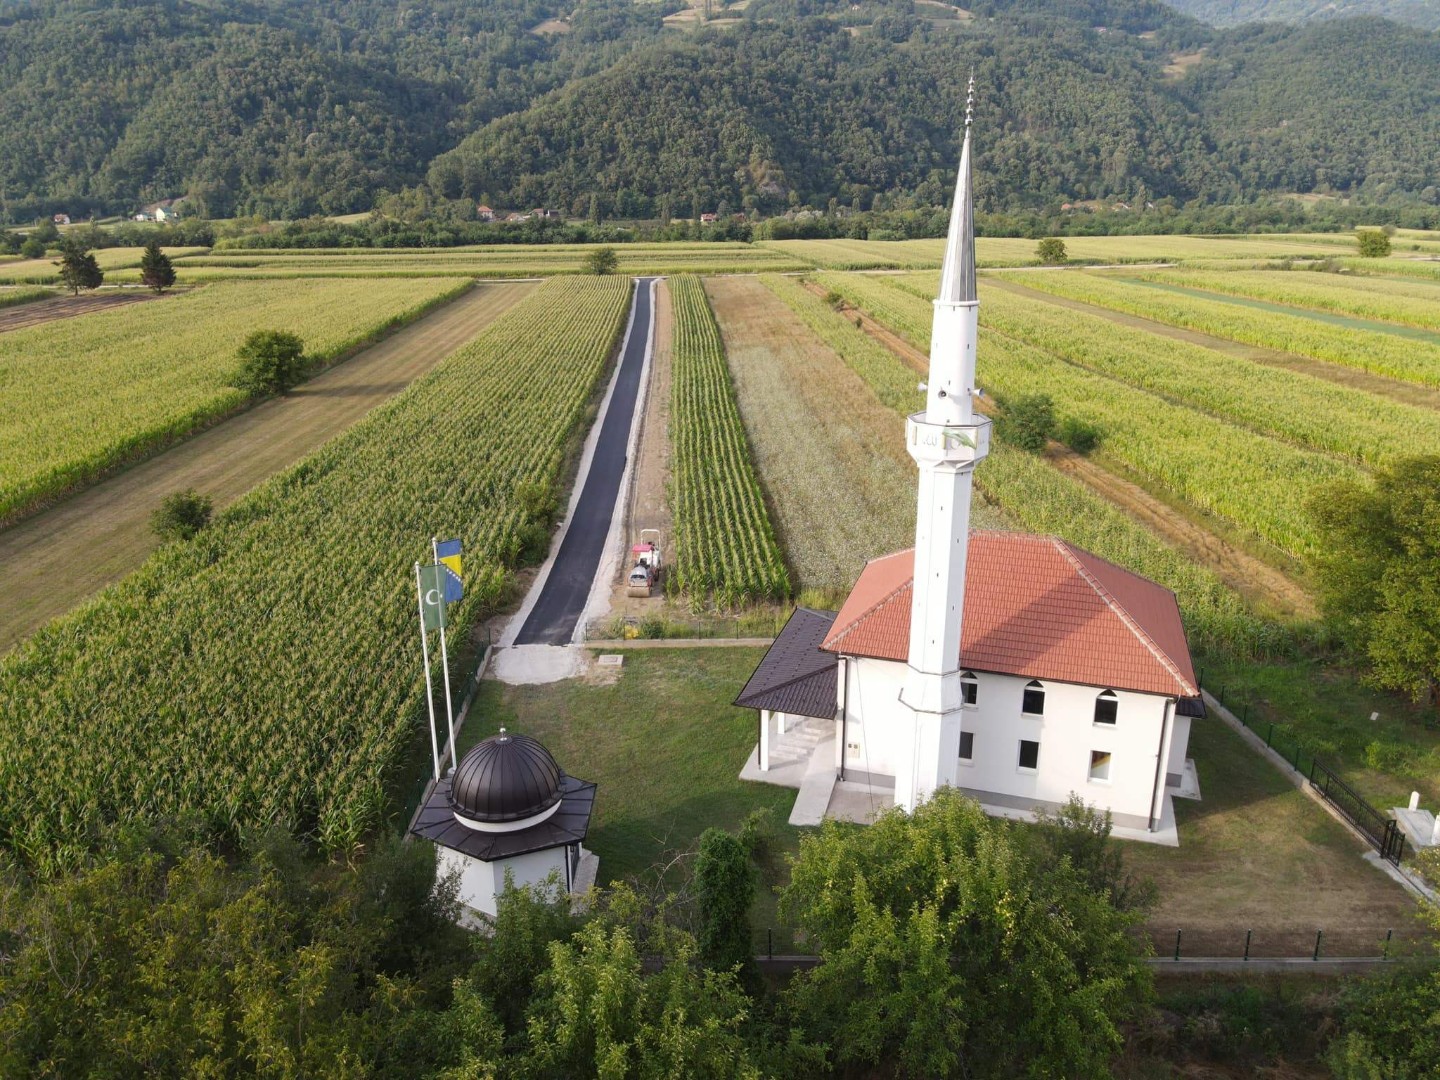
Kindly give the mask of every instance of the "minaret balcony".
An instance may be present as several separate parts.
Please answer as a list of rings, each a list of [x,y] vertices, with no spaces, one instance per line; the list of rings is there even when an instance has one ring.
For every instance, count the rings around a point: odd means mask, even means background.
[[[972,466],[987,456],[990,442],[991,420],[985,417],[978,417],[968,424],[928,422],[924,411],[908,416],[906,440],[908,452],[920,466],[963,468]]]

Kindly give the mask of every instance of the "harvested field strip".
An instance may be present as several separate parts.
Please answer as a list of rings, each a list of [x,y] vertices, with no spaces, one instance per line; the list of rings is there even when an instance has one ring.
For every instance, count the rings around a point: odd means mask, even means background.
[[[246,396],[226,384],[240,343],[256,328],[292,331],[300,335],[315,368],[464,290],[470,285],[422,280],[377,286],[373,283],[327,282],[276,284],[238,283],[201,289],[156,303],[136,305],[0,334],[0,381],[6,388],[0,403],[0,520],[14,517],[58,494],[85,485],[120,464],[143,455],[245,405]]]
[[[1440,386],[1440,345],[1407,340],[1397,336],[1324,324],[1313,317],[1269,311],[1251,311],[1233,302],[1176,295],[1153,288],[1144,288],[1091,273],[1030,274],[1024,281],[1028,287],[1229,339],[1306,356],[1430,386]]]
[[[467,596],[451,610],[451,640],[459,643],[502,594],[528,533],[538,524],[522,487],[552,488],[621,331],[632,287],[625,278],[592,277],[548,284],[488,328],[477,340],[312,456],[244,498],[192,542],[167,545],[139,570],[86,607],[49,625],[0,663],[0,844],[37,866],[91,843],[103,828],[137,820],[191,816],[229,837],[277,826],[312,835],[330,851],[349,850],[385,818],[401,768],[421,744],[423,681],[417,663],[413,561],[426,557],[431,534],[454,535],[465,543]]]
[[[1195,563],[1080,482],[1051,468],[1042,458],[993,443],[990,456],[976,471],[976,483],[986,501],[1000,509],[1022,529],[1062,536],[1095,553],[1167,585],[1178,594],[1192,646],[1246,654],[1262,653],[1275,635],[1273,627],[1247,612],[1241,599],[1213,573]],[[907,384],[914,386],[915,373],[893,354],[889,354],[889,371],[885,374],[882,359],[864,350],[855,350],[868,356],[867,364],[856,372],[873,385],[898,389]],[[825,338],[848,334],[873,346],[862,332],[837,312],[828,311],[834,328]],[[797,307],[808,294],[782,289],[781,296]],[[902,417],[910,407],[899,402],[891,407]],[[773,287],[785,283],[761,278]],[[820,314],[812,307],[810,317],[818,320]]]
[[[481,286],[312,379],[284,397],[267,400],[0,532],[0,623],[0,653],[140,566],[158,543],[149,526],[149,514],[171,492],[192,488],[212,498],[220,510],[271,476],[294,464],[398,393],[468,341],[536,287],[528,282]]]
[[[981,325],[1046,350],[1073,363],[1249,429],[1372,466],[1428,446],[1440,446],[1440,413],[1426,408],[1401,404],[1301,373],[1270,367],[1116,323],[1099,314],[1086,314],[1007,291],[1005,282],[984,286],[980,311]],[[908,291],[922,289],[925,285],[893,279]]]
[[[1332,458],[1223,423],[1196,410],[1176,404],[1112,378],[1069,364],[1055,354],[992,332],[985,333],[979,365],[980,382],[1001,401],[1029,394],[1048,394],[1054,397],[1057,419],[1071,418],[1100,427],[1103,453],[1201,509],[1217,515],[1292,555],[1304,556],[1316,542],[1313,525],[1303,507],[1311,487],[1328,480],[1357,476],[1357,469]],[[901,324],[894,327],[919,348],[927,335],[930,304],[881,279],[825,274],[817,278],[825,288],[836,290],[883,322],[887,316],[867,305],[885,309]]]
[[[697,597],[712,595],[727,608],[749,600],[783,600],[791,593],[788,578],[752,460],[719,331],[699,279],[685,274],[669,282],[674,312],[671,407],[669,429],[672,447],[671,492],[676,558],[673,582],[677,591]]]
[[[1342,277],[1329,274],[1294,272],[1264,272],[1200,273],[1181,269],[1125,275],[1139,280],[1211,293],[1221,293],[1284,305],[1290,308],[1307,308],[1380,323],[1394,323],[1421,329],[1440,330],[1440,285],[1369,278]],[[1394,327],[1381,327],[1388,332],[1394,332]],[[1432,333],[1426,340],[1437,340]]]
[[[856,373],[854,356],[867,348],[877,350],[892,372],[885,373],[873,361],[865,367],[881,383],[890,374],[913,387],[916,380],[880,348],[859,335],[843,360],[807,329],[809,318],[797,319],[791,310],[813,299],[792,279],[769,276],[762,279],[712,279],[706,283],[722,332],[740,406],[761,478],[770,498],[797,589],[840,593],[852,586],[867,559],[909,546],[914,542],[915,499],[899,497],[915,489],[915,468],[903,446],[903,425],[896,412],[879,401],[873,385]],[[977,501],[976,526],[1005,527],[1008,519]]]

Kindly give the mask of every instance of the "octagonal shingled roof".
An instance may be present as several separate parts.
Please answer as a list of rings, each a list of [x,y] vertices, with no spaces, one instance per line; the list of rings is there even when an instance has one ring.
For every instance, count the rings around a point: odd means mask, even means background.
[[[1180,697],[1194,697],[1199,693],[1175,595],[1172,591],[1058,538],[1017,533],[972,531],[967,560],[960,663],[968,669]],[[914,549],[869,561],[820,647],[830,652],[904,662],[908,655]]]

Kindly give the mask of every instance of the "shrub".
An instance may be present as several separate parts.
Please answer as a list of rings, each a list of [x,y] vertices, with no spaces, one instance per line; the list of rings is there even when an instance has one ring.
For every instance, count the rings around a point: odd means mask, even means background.
[[[613,248],[607,247],[602,247],[593,250],[585,257],[584,266],[587,273],[598,275],[605,275],[614,273],[618,265],[618,258]]]
[[[1053,400],[1046,394],[1028,394],[1016,398],[1006,405],[1000,426],[1000,432],[1005,439],[1019,448],[1034,453],[1041,453],[1045,448],[1048,440],[1054,436],[1056,427]]]
[[[1371,229],[1357,231],[1358,248],[1361,257],[1388,257],[1391,253],[1391,240],[1383,231]]]
[[[304,369],[303,342],[296,334],[280,331],[255,331],[250,334],[238,352],[240,367],[233,377],[231,384],[253,398],[275,393],[283,394],[302,380]]]
[[[1069,261],[1064,241],[1056,236],[1041,239],[1036,248],[1036,257],[1043,265],[1064,265]]]
[[[192,488],[167,495],[151,516],[151,529],[162,541],[190,539],[209,524],[214,504],[209,496],[201,495]]]
[[[40,240],[35,238],[31,238],[24,241],[20,247],[19,252],[25,259],[36,259],[43,258],[46,253],[46,245]]]

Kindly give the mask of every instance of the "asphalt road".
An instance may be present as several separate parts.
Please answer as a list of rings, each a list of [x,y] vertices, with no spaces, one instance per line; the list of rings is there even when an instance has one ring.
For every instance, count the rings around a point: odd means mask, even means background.
[[[568,644],[583,613],[604,549],[615,512],[627,459],[627,451],[653,320],[651,278],[640,278],[633,298],[634,318],[582,491],[556,556],[536,602],[515,640],[515,644]]]

